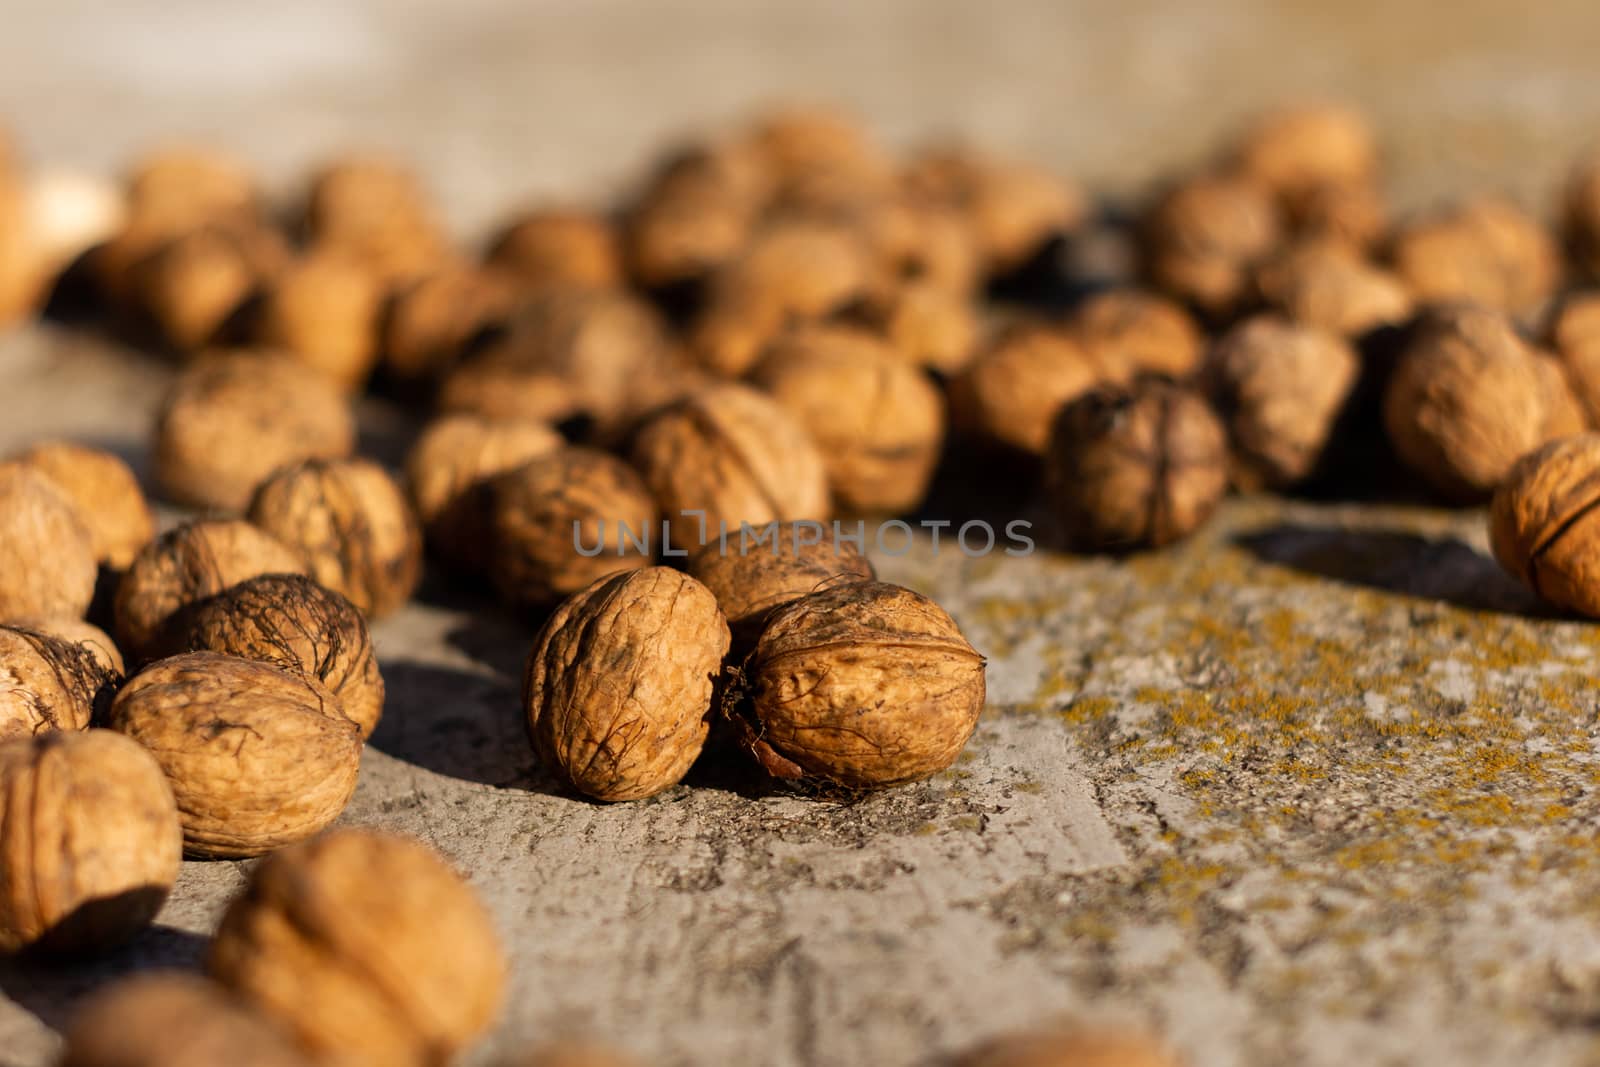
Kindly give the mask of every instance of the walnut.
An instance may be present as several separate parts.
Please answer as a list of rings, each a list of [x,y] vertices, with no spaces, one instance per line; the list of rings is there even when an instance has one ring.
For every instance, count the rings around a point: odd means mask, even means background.
[[[1147,372],[1179,379],[1191,376],[1200,368],[1204,353],[1204,336],[1196,322],[1180,305],[1156,294],[1135,288],[1111,289],[1089,298],[1075,310],[1069,325],[1071,334],[1089,355],[1090,362],[1101,367],[1105,375],[1122,381]]]
[[[514,302],[511,285],[500,275],[466,265],[445,268],[416,279],[393,297],[382,323],[382,366],[389,377],[404,387],[432,384],[465,356],[473,342],[510,318]]]
[[[1401,324],[1410,318],[1413,310],[1412,298],[1404,283],[1395,275],[1367,261],[1348,246],[1335,240],[1299,243],[1257,270],[1256,283],[1267,303],[1299,323],[1355,338],[1376,328]]]
[[[384,282],[365,263],[336,249],[313,251],[288,265],[266,286],[254,319],[255,340],[260,345],[292,355],[297,361],[315,369],[349,393],[361,389],[378,359],[378,331],[384,296]]]
[[[1395,236],[1389,253],[1396,271],[1422,303],[1470,301],[1511,314],[1529,314],[1551,296],[1560,278],[1560,257],[1554,240],[1542,226],[1510,201],[1485,195],[1407,224]]]
[[[273,664],[312,677],[338,697],[345,714],[359,726],[363,739],[371,736],[382,715],[386,691],[365,618],[351,601],[300,574],[270,574],[248,579],[191,606],[183,614],[183,632],[175,646],[184,651],[209,651]]]
[[[239,314],[264,286],[288,265],[289,250],[282,236],[267,226],[213,223],[187,230],[167,241],[155,236],[149,252],[133,261],[127,274],[131,297],[163,343],[179,353],[192,354],[226,341]]]
[[[157,661],[130,679],[113,701],[106,723],[149,748],[165,771],[178,801],[186,853],[197,858],[239,858],[259,855],[313,835],[331,823],[347,805],[356,785],[362,747],[360,727],[345,714],[340,699],[314,678],[267,663],[211,652],[192,652]]]
[[[410,599],[420,581],[422,569],[422,533],[404,492],[380,465],[362,458],[308,461],[279,471],[258,487],[250,506],[249,520],[301,553],[318,583],[345,596],[370,619],[393,614]]]
[[[1062,405],[1107,380],[1107,368],[1067,330],[1042,322],[1025,322],[1006,329],[949,387],[952,420],[961,431],[982,441],[1023,455],[1038,456],[1044,452],[1053,418]]]
[[[1575,295],[1564,301],[1551,326],[1550,339],[1580,401],[1583,405],[1591,422],[1600,424],[1600,295]]]
[[[562,1040],[538,1046],[508,1061],[509,1067],[639,1067],[639,1061],[618,1049],[609,1045],[585,1040]]]
[[[1600,529],[1595,520],[1600,491],[1600,435],[1584,434],[1555,440],[1516,461],[1495,493],[1490,510],[1490,539],[1495,556],[1505,568],[1529,585],[1537,594],[1559,607],[1589,616],[1600,616],[1600,568],[1597,564]]]
[[[1284,108],[1257,118],[1242,137],[1234,152],[1241,171],[1284,196],[1301,194],[1320,187],[1369,183],[1377,173],[1378,155],[1375,135],[1364,117],[1349,108],[1331,104],[1305,104]]]
[[[1045,461],[1046,498],[1069,544],[1076,548],[1095,551],[1120,551],[1165,545],[1190,534],[1211,516],[1227,490],[1229,457],[1226,431],[1205,400],[1194,390],[1152,378],[1127,387],[1107,387],[1085,394],[1062,409],[1053,426]]]
[[[714,540],[690,559],[688,573],[712,591],[729,624],[736,656],[751,650],[769,614],[777,608],[807,594],[844,582],[875,579],[873,564],[850,543],[833,538],[819,524],[781,522],[773,532],[754,531],[745,536],[730,534],[725,544]]]
[[[186,973],[145,972],[119,981],[94,994],[75,1012],[68,1027],[60,1067],[217,1067],[312,1067],[278,1027],[254,1013],[214,982]]]
[[[136,218],[172,220],[194,225],[215,221],[260,221],[263,209],[259,189],[244,163],[205,149],[176,147],[156,152],[134,163],[128,178],[130,214]]]
[[[3,624],[10,628],[29,630],[78,645],[90,654],[94,662],[103,670],[118,677],[126,673],[125,661],[111,636],[95,625],[74,617],[44,617],[32,616],[9,620]]]
[[[1163,196],[1145,221],[1145,263],[1150,278],[1161,288],[1214,317],[1224,317],[1235,311],[1249,296],[1252,271],[1278,248],[1283,238],[1283,221],[1268,189],[1247,178],[1225,175],[1206,175],[1184,182]]]
[[[1566,186],[1563,201],[1563,231],[1575,262],[1591,279],[1600,279],[1600,154],[1590,154],[1575,166]]]
[[[81,954],[114,948],[148,925],[175,884],[181,858],[181,836],[175,799],[158,762],[140,746],[109,730],[91,730],[81,733],[50,731],[33,738],[0,744],[0,952],[34,948],[61,954]]]
[[[1071,182],[1036,167],[958,147],[934,150],[913,161],[905,177],[912,191],[959,210],[967,220],[989,274],[1005,274],[1022,266],[1035,256],[1050,240],[1081,225],[1090,206],[1084,193]]]
[[[0,742],[14,741],[55,730],[83,730],[106,709],[122,679],[121,670],[106,666],[98,656],[75,641],[18,624],[0,625]]]
[[[851,308],[842,318],[847,322],[856,322],[882,337],[902,356],[917,365],[945,375],[957,374],[971,362],[978,349],[980,326],[977,309],[968,297],[938,283],[925,280],[912,280],[884,289]]]
[[[1461,307],[1443,309],[1427,317],[1402,353],[1384,394],[1383,418],[1389,437],[1402,460],[1446,497],[1466,503],[1487,499],[1515,461],[1552,436],[1551,417],[1561,399],[1551,393],[1558,380],[1541,370],[1538,356],[1521,341],[1503,315],[1485,309]]]
[[[975,728],[985,698],[985,662],[948,615],[931,600],[898,586],[875,582],[853,582],[818,591],[779,607],[771,614],[743,670],[749,698],[749,713],[740,723],[747,747],[770,775],[786,779],[811,779],[848,788],[883,787],[926,777],[952,765]]]
[[[289,357],[268,353],[223,353],[191,367],[177,378],[163,401],[156,428],[155,463],[157,481],[175,502],[196,507],[243,511],[257,486],[276,469],[306,459],[343,457],[353,452],[356,434],[353,413],[333,384]]]
[[[625,218],[623,248],[630,274],[644,287],[661,290],[700,283],[740,253],[771,194],[773,177],[760,151],[748,140],[735,139],[698,145],[671,155],[650,179]]]
[[[70,498],[89,533],[97,561],[116,570],[126,569],[136,553],[154,536],[153,516],[133,472],[123,460],[111,452],[65,441],[50,441],[34,444],[16,458],[48,477]]]
[[[656,504],[640,475],[620,459],[594,449],[568,446],[495,477],[488,485],[491,538],[488,574],[505,600],[513,604],[540,607],[569,596],[610,572],[649,566],[659,519]]]
[[[953,1067],[1179,1067],[1180,1062],[1155,1041],[1140,1034],[1109,1031],[1088,1031],[1080,1032],[1041,1030],[1036,1032],[1012,1034],[989,1041],[969,1050],[954,1061]]]
[[[295,551],[255,526],[241,520],[201,520],[183,524],[156,538],[139,553],[118,585],[113,611],[117,642],[132,662],[138,663],[170,651],[179,626],[177,614],[186,607],[252,577],[272,573],[304,573],[306,564]]]
[[[489,561],[487,554],[490,524],[488,484],[492,478],[563,447],[562,436],[543,422],[526,419],[491,419],[471,414],[443,415],[428,426],[412,448],[405,467],[410,498],[423,525],[427,546],[442,559],[466,571],[486,571]]]
[[[419,182],[409,171],[390,161],[374,158],[351,158],[330,163],[313,177],[305,205],[305,228],[314,246],[333,248],[362,261],[389,285],[398,284],[432,270],[449,257],[448,241]]]
[[[487,256],[488,264],[505,272],[524,288],[537,289],[551,286],[614,289],[624,282],[619,238],[611,222],[591,211],[551,209],[527,213],[514,220],[495,238]]]
[[[889,173],[889,157],[855,116],[832,108],[809,105],[789,105],[776,108],[756,117],[749,132],[749,142],[769,173],[783,186],[801,184],[819,173],[848,175],[861,183]]]
[[[744,385],[722,384],[703,389],[654,416],[637,432],[631,455],[660,508],[673,548],[693,550],[717,536],[720,529],[737,530],[745,523],[755,526],[788,519],[827,519],[830,514],[827,475],[823,456],[803,426],[775,401]]]
[[[506,981],[507,963],[488,913],[466,881],[429,847],[415,840],[368,830],[339,830],[272,855],[254,869],[247,889],[227,908],[209,952],[208,971],[214,978],[293,1035],[316,1063],[377,1067],[425,1067],[450,1062],[495,1020]]]
[[[898,513],[918,506],[926,494],[943,446],[946,419],[942,396],[929,379],[870,334],[840,326],[816,326],[792,331],[770,345],[752,376],[753,383],[764,389],[808,431],[820,449],[834,499],[841,509],[856,513]],[[816,518],[805,512],[783,516],[787,518]]]
[[[1243,490],[1294,486],[1315,473],[1358,379],[1361,364],[1355,350],[1337,335],[1271,315],[1259,315],[1242,321],[1219,340],[1208,371],[1210,393],[1229,431],[1233,449],[1233,482]]]
[[[1318,185],[1293,197],[1287,206],[1293,231],[1302,240],[1341,242],[1356,251],[1369,252],[1384,238],[1390,227],[1390,208],[1381,190],[1371,183]]]
[[[544,765],[580,792],[605,802],[643,799],[678,783],[698,756],[709,732],[715,681],[730,644],[729,628],[711,591],[694,579],[665,567],[649,567],[604,577],[562,603],[540,631],[525,668],[523,699],[535,751]]]
[[[0,619],[29,616],[84,616],[92,602],[98,573],[93,534],[69,495],[52,479],[30,465],[12,461],[0,463]]]

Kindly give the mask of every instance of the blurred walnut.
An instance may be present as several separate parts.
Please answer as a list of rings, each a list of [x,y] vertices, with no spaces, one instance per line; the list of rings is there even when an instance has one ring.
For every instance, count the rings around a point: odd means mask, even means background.
[[[1245,177],[1210,175],[1187,180],[1162,197],[1145,221],[1144,234],[1147,273],[1158,286],[1214,317],[1224,317],[1235,311],[1250,295],[1251,272],[1277,249],[1283,240],[1283,223],[1268,188]]]
[[[946,430],[943,397],[927,378],[872,335],[838,326],[818,326],[790,331],[767,349],[751,380],[766,391],[812,436],[821,452],[829,486],[840,509],[856,513],[897,513],[916,507],[924,498],[939,458]],[[803,511],[783,518],[819,517]]]
[[[722,383],[699,391],[648,420],[635,437],[630,457],[654,495],[675,550],[693,550],[717,536],[720,529],[736,531],[745,523],[755,526],[788,519],[827,519],[830,514],[826,461],[801,423],[777,402],[746,386]]]
[[[534,290],[547,287],[611,289],[619,287],[623,280],[622,260],[618,236],[610,221],[595,213],[576,210],[545,210],[526,213],[509,224],[494,240],[487,255],[487,264],[503,271],[522,287]]]
[[[541,1045],[505,1061],[507,1067],[639,1067],[639,1061],[613,1046],[585,1040],[562,1040]]]
[[[1285,197],[1299,196],[1320,187],[1369,183],[1377,173],[1378,155],[1375,134],[1364,117],[1350,108],[1329,104],[1312,104],[1284,108],[1259,117],[1245,133],[1235,149],[1237,165],[1250,177]]]
[[[968,1051],[955,1061],[954,1067],[1179,1067],[1180,1062],[1155,1041],[1136,1033],[1120,1033],[1112,1031],[1060,1032],[1042,1031],[1012,1034],[986,1042]]]
[[[857,118],[841,110],[815,105],[780,106],[754,118],[748,139],[770,175],[789,192],[822,174],[848,179],[858,185],[886,178],[890,171],[889,156]]]
[[[386,691],[365,619],[347,598],[300,574],[269,574],[248,579],[191,606],[183,615],[184,629],[175,646],[184,651],[209,651],[268,663],[315,678],[338,698],[345,714],[357,724],[364,739],[371,736],[382,715]]]
[[[119,584],[114,605],[115,631],[119,645],[134,664],[170,651],[178,634],[171,632],[180,610],[250,578],[269,573],[304,573],[306,564],[296,552],[255,526],[240,520],[197,520],[180,525],[150,542],[135,558]]]
[[[860,324],[883,337],[897,353],[918,365],[945,375],[958,373],[971,362],[977,350],[980,332],[977,306],[965,295],[930,281],[912,280],[881,290],[850,309],[843,318]]]
[[[92,602],[98,571],[93,533],[67,491],[35,466],[17,461],[0,462],[0,619],[28,616],[84,616]]]
[[[112,703],[107,725],[146,746],[161,764],[177,798],[186,853],[199,858],[240,858],[264,854],[317,833],[338,817],[355,789],[362,747],[361,731],[332,692],[311,677],[263,662],[210,652],[191,652],[155,662],[130,679]]]
[[[314,247],[331,248],[362,262],[388,285],[400,284],[437,268],[451,257],[448,241],[423,188],[412,173],[392,162],[375,158],[349,158],[328,165],[314,176],[307,194],[304,225]]]
[[[1044,323],[1026,322],[1002,332],[949,387],[951,414],[955,425],[967,434],[1025,455],[1038,456],[1044,452],[1051,422],[1062,405],[1106,380],[1107,368],[1067,330]]]
[[[191,229],[168,240],[155,240],[148,254],[137,259],[129,268],[128,281],[133,299],[166,346],[188,355],[229,340],[228,334],[244,306],[287,266],[291,254],[281,234],[265,225],[211,224]]]
[[[1470,301],[1514,315],[1533,312],[1554,293],[1561,267],[1557,246],[1545,228],[1510,201],[1485,195],[1404,225],[1394,237],[1390,253],[1395,269],[1421,303]]]
[[[409,600],[420,581],[422,566],[422,533],[404,492],[380,465],[362,458],[307,461],[278,471],[257,489],[249,509],[249,520],[304,556],[311,576],[324,586],[348,598],[363,614],[375,619],[395,612]]]
[[[750,714],[742,722],[747,746],[770,775],[787,779],[812,779],[849,788],[877,788],[927,777],[952,765],[975,728],[985,697],[985,662],[943,610],[927,598],[897,586],[874,582],[854,582],[812,593],[778,608],[770,615],[744,671],[749,690]]]
[[[135,555],[154,535],[153,517],[134,473],[122,459],[110,452],[66,441],[46,441],[33,445],[16,457],[24,464],[44,474],[70,498],[90,536],[96,560],[114,569],[125,569]]]
[[[255,340],[261,345],[290,354],[299,362],[313,368],[350,393],[362,388],[378,358],[378,334],[384,294],[383,281],[359,260],[344,252],[324,250],[311,252],[288,265],[267,285],[255,318]]]
[[[733,259],[743,248],[772,191],[772,175],[760,151],[747,140],[731,140],[698,145],[670,156],[652,177],[626,216],[622,244],[631,275],[642,285],[656,290],[699,282]]]
[[[1229,455],[1226,430],[1199,392],[1151,378],[1131,386],[1097,389],[1069,403],[1055,419],[1045,459],[1046,502],[1059,520],[1067,542],[1077,549],[1096,551],[1119,551],[1166,545],[1189,535],[1211,516],[1227,490]]]
[[[1401,324],[1412,315],[1412,300],[1404,283],[1395,275],[1366,261],[1348,246],[1339,242],[1321,241],[1298,244],[1266,264],[1257,273],[1257,285],[1268,304],[1300,323],[1355,338],[1377,327]]]
[[[699,754],[709,731],[715,681],[729,647],[729,628],[711,591],[694,579],[662,566],[607,576],[565,601],[544,625],[527,660],[522,696],[535,751],[545,766],[582,793],[607,802],[643,799],[678,783]]]
[[[352,1067],[432,1067],[450,1062],[493,1023],[506,984],[507,964],[488,913],[466,881],[429,847],[411,839],[369,830],[339,830],[272,855],[254,869],[247,889],[228,907],[209,951],[208,973],[295,1037],[316,1063]]]
[[[419,278],[396,294],[389,304],[383,319],[381,343],[383,366],[390,378],[404,386],[430,385],[463,357],[475,339],[511,318],[514,301],[511,285],[499,274],[470,266],[450,266]]]
[[[1024,265],[1052,239],[1079,226],[1089,213],[1087,196],[1073,183],[1040,168],[961,148],[931,151],[913,162],[905,175],[909,187],[916,193],[959,210],[967,220],[989,274],[1004,274]]]
[[[183,372],[170,386],[157,419],[155,450],[156,479],[174,502],[194,507],[243,511],[257,486],[276,469],[308,459],[345,457],[353,451],[356,434],[353,414],[336,387],[326,379],[288,357],[273,353],[217,353]]]
[[[622,460],[598,450],[568,446],[541,456],[494,478],[488,486],[491,539],[488,575],[506,601],[518,605],[542,607],[572,594],[611,572],[649,566],[657,535],[658,508],[642,478]]]
[[[205,148],[173,147],[148,155],[134,164],[128,178],[129,215],[139,219],[158,219],[187,227],[212,222],[260,221],[263,216],[262,198],[253,178],[243,163]]]
[[[733,652],[740,657],[752,648],[771,611],[802,596],[848,581],[873,580],[876,575],[871,563],[853,544],[836,539],[824,524],[808,521],[779,523],[770,533],[760,530],[730,534],[725,543],[713,540],[690,559],[688,572],[712,591],[728,622],[733,638]]]
[[[1316,472],[1361,369],[1355,350],[1337,335],[1271,315],[1259,315],[1242,321],[1219,340],[1208,371],[1210,392],[1229,431],[1233,452],[1232,477],[1241,490],[1294,486]]]
[[[1592,154],[1576,164],[1569,178],[1564,195],[1562,222],[1565,236],[1574,261],[1591,280],[1600,280],[1600,154]]]
[[[1177,303],[1143,289],[1111,289],[1091,297],[1076,309],[1069,324],[1070,333],[1107,376],[1120,380],[1147,373],[1183,379],[1197,372],[1204,356],[1204,336],[1192,317]]]
[[[1593,426],[1586,407],[1576,392],[1570,375],[1560,359],[1551,352],[1534,349],[1535,370],[1540,379],[1545,395],[1547,407],[1543,435],[1546,440],[1587,432]]]
[[[3,625],[9,628],[32,631],[76,645],[88,652],[96,665],[103,671],[116,676],[126,674],[125,662],[120,651],[108,633],[93,624],[75,617],[62,617],[25,616],[5,621]]]
[[[58,636],[19,624],[0,625],[0,703],[0,742],[17,741],[56,730],[73,731],[86,729],[92,720],[106,709],[122,679],[121,671],[105,664],[101,658],[69,637]]]
[[[1340,242],[1357,251],[1365,252],[1377,246],[1389,229],[1390,211],[1386,198],[1376,184],[1360,183],[1318,185],[1295,195],[1287,204],[1293,231],[1302,240],[1323,240]]]
[[[407,458],[406,473],[410,497],[424,529],[427,547],[450,564],[470,572],[484,572],[489,564],[490,525],[488,483],[494,477],[563,447],[562,435],[541,421],[525,419],[492,419],[470,414],[445,415],[432,422],[418,439]]]
[[[59,1067],[230,1067],[312,1067],[278,1028],[251,1011],[215,983],[187,973],[144,972],[120,980],[93,995],[73,1015],[65,1035],[65,1048]]]
[[[1600,294],[1582,294],[1573,296],[1564,301],[1551,327],[1550,334],[1557,356],[1565,369],[1576,395],[1584,407],[1590,422],[1600,426]]]
[[[1540,368],[1539,357],[1521,341],[1503,315],[1482,308],[1458,307],[1438,310],[1423,321],[1401,356],[1384,396],[1383,418],[1390,440],[1404,462],[1446,497],[1465,503],[1486,500],[1516,461],[1551,437],[1552,412],[1559,411],[1561,398],[1551,393],[1558,381]]]
[[[1521,458],[1510,470],[1494,495],[1490,513],[1490,538],[1495,556],[1505,568],[1528,584],[1537,594],[1559,607],[1593,617],[1600,616],[1600,530],[1595,519],[1600,498],[1600,435],[1584,434],[1556,440]]]
[[[30,947],[73,956],[115,948],[149,924],[174,886],[181,858],[181,835],[174,796],[156,759],[138,745],[111,731],[91,730],[83,733],[54,731],[0,745],[0,951],[13,952]]]

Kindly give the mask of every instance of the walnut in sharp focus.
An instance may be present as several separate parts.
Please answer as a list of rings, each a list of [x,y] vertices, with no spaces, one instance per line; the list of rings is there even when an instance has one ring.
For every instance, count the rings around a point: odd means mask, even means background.
[[[790,519],[824,519],[830,516],[827,475],[823,456],[799,422],[775,401],[744,385],[724,384],[705,388],[649,419],[636,435],[630,455],[658,503],[674,550],[692,550],[717,537],[721,529],[736,531],[745,523],[755,526]]]
[[[117,676],[125,675],[125,662],[119,650],[109,634],[93,624],[75,617],[41,617],[35,616],[7,620],[3,625],[16,629],[29,630],[78,645],[88,652],[99,667]]]
[[[1108,368],[1067,330],[1045,323],[1027,322],[1006,329],[949,387],[951,418],[957,428],[980,441],[1024,456],[1043,455],[1053,418],[1062,405],[1107,380]]]
[[[749,716],[741,722],[746,744],[769,774],[786,779],[811,779],[849,788],[877,788],[927,777],[952,765],[975,728],[985,697],[985,662],[946,613],[928,598],[897,586],[875,582],[854,582],[811,593],[773,611],[744,669],[750,704]]]
[[[355,444],[355,423],[347,402],[331,382],[289,357],[266,353],[228,353],[205,359],[180,375],[167,393],[157,420],[155,450],[156,478],[174,502],[195,507],[243,511],[256,487],[277,468],[307,459],[340,457],[350,454]]]
[[[616,288],[623,282],[621,251],[618,236],[612,222],[595,213],[573,209],[549,209],[525,213],[506,226],[493,241],[486,258],[489,265],[505,272],[520,287],[532,291],[549,287]]]
[[[273,664],[315,678],[338,698],[346,715],[359,725],[363,738],[370,737],[383,713],[385,688],[367,625],[360,611],[347,599],[300,574],[271,574],[248,579],[191,606],[184,614],[184,631],[176,645],[184,651],[210,651]]]
[[[730,643],[729,629],[712,591],[694,579],[665,567],[651,567],[606,577],[565,601],[543,626],[525,666],[523,698],[534,749],[545,766],[582,793],[607,802],[642,799],[678,783],[698,756],[709,731],[715,682]]]
[[[304,573],[306,564],[296,552],[255,526],[240,520],[197,520],[178,526],[152,541],[135,559],[119,584],[113,608],[117,642],[132,662],[137,664],[171,650],[176,615],[186,607],[249,578],[272,573]]]
[[[1194,178],[1174,188],[1160,200],[1144,223],[1146,272],[1157,286],[1194,306],[1207,315],[1220,318],[1231,314],[1250,296],[1251,272],[1277,249],[1283,238],[1283,220],[1269,190],[1251,179],[1231,175],[1211,175]]]
[[[90,650],[69,639],[19,625],[0,625],[0,741],[11,741],[55,730],[73,731],[86,729],[94,718],[105,710],[122,680],[121,671],[108,666]]]
[[[319,372],[348,392],[356,392],[364,385],[378,359],[380,318],[385,294],[383,280],[368,265],[351,254],[334,249],[315,250],[289,264],[267,283],[254,314],[254,340],[263,346],[289,354],[299,362]]]
[[[1494,494],[1490,511],[1490,541],[1497,560],[1539,595],[1557,606],[1592,617],[1600,616],[1600,474],[1600,435],[1584,434],[1555,440],[1518,460]]]
[[[34,616],[84,616],[92,602],[98,571],[92,533],[68,493],[44,473],[22,462],[0,462],[0,619]]]
[[[65,441],[51,441],[34,444],[16,458],[47,476],[70,497],[90,535],[97,561],[116,570],[125,569],[139,550],[153,537],[154,523],[150,508],[130,467],[114,453]]]
[[[107,724],[153,751],[171,783],[181,814],[185,851],[200,858],[238,858],[260,855],[319,832],[342,812],[355,788],[362,749],[360,727],[346,715],[338,697],[313,678],[263,662],[210,652],[192,652],[155,662],[128,681],[112,704]]]
[[[1468,300],[1513,315],[1531,314],[1552,295],[1559,280],[1561,261],[1555,241],[1542,225],[1509,200],[1483,195],[1405,224],[1394,237],[1389,253],[1395,270],[1422,304]]]
[[[54,731],[0,745],[0,952],[32,948],[74,956],[114,948],[145,927],[153,918],[175,884],[181,858],[181,837],[176,801],[159,764],[143,747],[109,730],[91,730],[83,733]]]
[[[451,1062],[494,1022],[504,990],[508,966],[488,913],[467,882],[434,850],[415,840],[369,830],[338,830],[274,854],[256,867],[246,890],[230,905],[211,944],[208,973],[293,1036],[316,1063],[344,1067],[430,1067]]]
[[[1108,290],[1091,297],[1076,309],[1068,326],[1073,337],[1089,355],[1090,363],[1101,368],[1102,375],[1117,380],[1127,380],[1142,374],[1156,374],[1178,379],[1190,377],[1200,368],[1204,353],[1204,336],[1197,323],[1179,304],[1154,293],[1134,288]]]
[[[258,488],[249,506],[249,520],[303,555],[311,574],[319,583],[347,597],[366,615],[375,619],[392,613],[408,601],[422,578],[422,538],[420,528],[403,491],[383,468],[368,459],[312,460],[280,470]]]
[[[495,477],[488,486],[491,541],[488,575],[506,602],[540,608],[580,590],[604,574],[649,566],[659,534],[657,506],[641,476],[624,462],[606,452],[568,446]]]
[[[1045,500],[1061,524],[1067,542],[1077,549],[1115,551],[1166,545],[1190,534],[1210,517],[1227,490],[1229,457],[1226,431],[1203,397],[1191,389],[1151,378],[1128,387],[1106,387],[1084,395],[1062,409],[1053,426],[1045,461]]]

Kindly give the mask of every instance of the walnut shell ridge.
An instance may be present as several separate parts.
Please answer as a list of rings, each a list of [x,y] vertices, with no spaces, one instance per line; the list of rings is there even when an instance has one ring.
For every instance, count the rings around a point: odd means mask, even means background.
[[[105,663],[93,651],[69,639],[18,626],[0,626],[0,742],[18,740],[54,730],[76,731],[86,729],[109,705],[123,674]]]
[[[1587,616],[1600,616],[1600,434],[1584,434],[1554,441],[1522,458],[1512,468],[1492,499],[1489,519],[1491,547],[1498,561],[1547,601]]]

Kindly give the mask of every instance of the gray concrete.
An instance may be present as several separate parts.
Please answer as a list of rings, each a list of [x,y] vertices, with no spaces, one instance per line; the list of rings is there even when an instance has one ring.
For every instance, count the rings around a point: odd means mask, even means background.
[[[1060,557],[971,561],[950,553],[878,558],[883,573],[939,597],[990,659],[991,707],[962,763],[933,781],[849,803],[755,794],[741,775],[713,768],[651,802],[603,808],[561,795],[535,767],[517,717],[514,674],[530,632],[463,591],[435,588],[376,634],[393,698],[344,821],[418,833],[461,863],[490,902],[516,963],[504,1020],[473,1063],[572,1027],[613,1037],[659,1064],[924,1064],[989,1033],[1055,1018],[1127,1018],[1165,1033],[1199,1065],[1600,1063],[1600,772],[1595,763],[1598,630],[1547,616],[1486,558],[1481,514],[1240,500],[1190,545],[1121,562]],[[31,155],[107,169],[156,137],[199,137],[241,151],[282,188],[310,161],[353,143],[388,147],[419,162],[467,235],[525,196],[596,197],[620,185],[661,137],[776,95],[835,96],[857,104],[896,141],[957,129],[1122,188],[1201,151],[1238,114],[1283,92],[1336,91],[1372,107],[1384,126],[1402,199],[1500,184],[1536,203],[1574,148],[1600,129],[1593,2],[1546,0],[1536,5],[1272,2],[969,5],[901,0],[876,4],[544,3],[342,3],[84,2],[8,6],[0,42],[0,98]],[[0,342],[0,449],[49,432],[106,442],[139,461],[167,368],[108,343],[39,327]],[[63,1019],[85,990],[138,966],[191,964],[247,864],[190,863],[155,929],[114,959],[68,970],[0,963],[0,1065],[48,1063]]]

